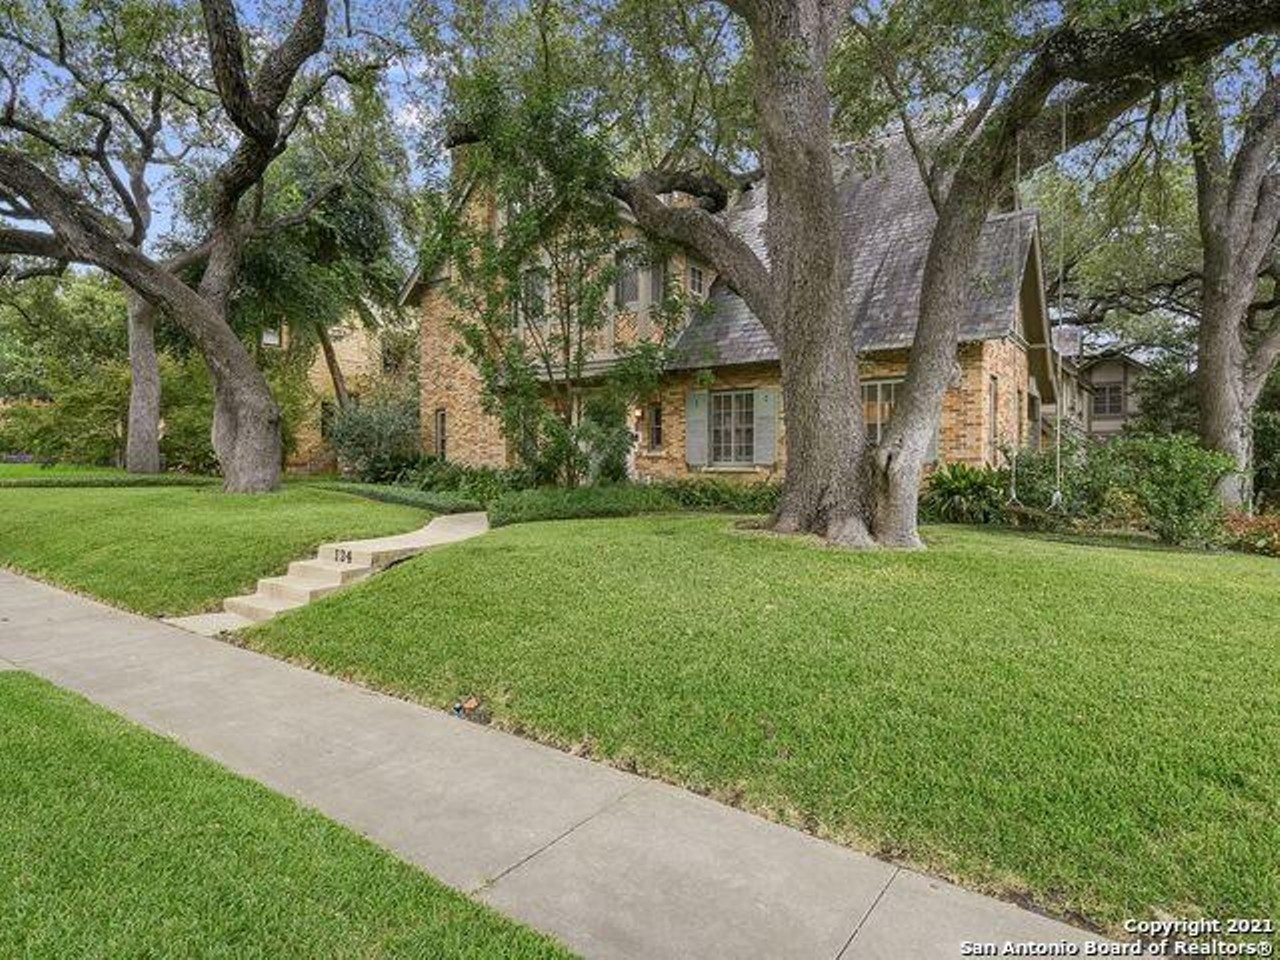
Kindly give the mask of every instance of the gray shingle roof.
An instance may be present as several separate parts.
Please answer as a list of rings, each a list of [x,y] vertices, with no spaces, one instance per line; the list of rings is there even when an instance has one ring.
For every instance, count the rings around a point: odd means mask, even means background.
[[[900,141],[888,144],[873,166],[842,156],[837,165],[838,195],[842,210],[843,246],[850,261],[847,295],[853,337],[859,349],[866,352],[906,347],[914,341],[923,266],[936,217],[913,160]],[[1017,301],[1035,231],[1036,214],[1026,211],[992,217],[984,229],[970,300],[960,330],[961,343],[999,338],[1014,332]],[[669,365],[673,370],[774,361],[778,355],[772,340],[744,302],[719,281],[711,290],[706,310],[698,312],[676,342]],[[767,183],[743,194],[725,214],[730,227],[767,261],[764,236],[767,202]]]

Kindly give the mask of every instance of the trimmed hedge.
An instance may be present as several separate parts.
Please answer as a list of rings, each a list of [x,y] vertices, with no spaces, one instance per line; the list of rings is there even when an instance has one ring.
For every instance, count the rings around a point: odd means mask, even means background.
[[[143,488],[166,487],[193,487],[213,485],[221,482],[220,478],[187,474],[98,474],[52,474],[48,476],[33,476],[9,478],[0,478],[0,489],[19,488]]]
[[[714,479],[690,479],[646,484],[610,484],[570,489],[546,487],[510,492],[490,502],[490,522],[494,527],[543,520],[617,517],[678,510],[714,511],[755,514],[772,512],[777,504],[781,488],[769,483],[740,484]]]
[[[768,482],[738,483],[721,479],[702,477],[660,482],[653,485],[664,491],[680,507],[695,510],[717,510],[753,514],[765,514],[775,512],[782,492],[780,485]]]
[[[620,484],[573,488],[544,487],[508,493],[490,503],[489,518],[492,527],[546,520],[620,517],[678,509],[678,505],[658,486]]]
[[[451,492],[418,490],[410,487],[345,482],[301,481],[307,485],[319,489],[348,494],[380,502],[420,508],[436,514],[450,514],[483,511],[485,506],[477,501]]]

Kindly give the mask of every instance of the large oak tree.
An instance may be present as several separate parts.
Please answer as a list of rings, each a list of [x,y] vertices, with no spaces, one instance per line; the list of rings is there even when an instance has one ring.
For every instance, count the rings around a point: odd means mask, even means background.
[[[279,40],[262,51],[250,47],[230,0],[201,0],[202,75],[193,77],[173,63],[146,76],[155,85],[152,93],[139,99],[137,83],[126,87],[121,77],[76,81],[91,90],[90,113],[74,109],[99,124],[89,147],[53,141],[48,128],[36,125],[40,111],[20,106],[33,85],[13,83],[8,118],[27,119],[0,144],[0,186],[10,224],[0,231],[0,251],[54,263],[76,262],[94,265],[121,279],[139,305],[138,316],[146,316],[142,303],[174,319],[199,349],[211,371],[215,392],[213,442],[229,491],[266,491],[278,485],[281,466],[280,413],[260,370],[228,322],[229,305],[241,271],[244,243],[268,231],[302,222],[325,196],[323,188],[289,214],[265,223],[261,218],[261,186],[269,165],[285,151],[308,106],[335,76],[348,79],[362,68],[335,62],[306,71],[324,47],[329,10],[326,0],[304,0],[297,16]],[[139,199],[146,201],[146,182],[124,184],[119,169],[144,172],[158,147],[166,97],[189,109],[211,103],[229,129],[229,146],[207,177],[207,234],[200,240],[166,258],[144,248],[148,218],[139,215]],[[47,46],[29,42],[30,54],[51,61],[66,71],[89,70],[67,43],[71,33],[55,16]],[[66,160],[78,152],[97,169],[98,177],[77,183],[68,179]],[[151,153],[134,144],[111,153],[115,126],[125,125],[144,148],[151,128]],[[97,203],[106,183],[113,204]],[[135,115],[140,101],[149,108],[140,121]],[[13,224],[15,220],[34,221],[38,229]],[[192,270],[199,279],[189,284],[183,277]]]

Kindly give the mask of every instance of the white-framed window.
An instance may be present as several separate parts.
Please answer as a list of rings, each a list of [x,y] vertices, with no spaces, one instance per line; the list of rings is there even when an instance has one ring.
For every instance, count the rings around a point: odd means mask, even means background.
[[[447,459],[447,412],[445,408],[437,408],[434,412],[434,443],[435,455],[441,460]]]
[[[704,295],[705,291],[705,274],[702,268],[696,265],[691,263],[688,269],[688,288],[691,293],[700,296]]]
[[[1093,390],[1092,408],[1094,416],[1121,416],[1124,412],[1124,405],[1123,384],[1119,382],[1095,384]]]
[[[752,390],[737,391],[719,391],[710,393],[710,418],[711,464],[716,465],[750,464],[754,459],[754,395]]]
[[[879,443],[895,406],[897,388],[903,382],[899,379],[868,380],[861,385],[863,407],[868,439],[872,444]]]

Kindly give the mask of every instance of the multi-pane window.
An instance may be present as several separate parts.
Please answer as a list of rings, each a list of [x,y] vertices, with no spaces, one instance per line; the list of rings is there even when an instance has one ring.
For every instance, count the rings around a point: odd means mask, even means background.
[[[704,271],[699,267],[690,263],[688,274],[688,288],[691,293],[700,296],[705,293],[705,276]]]
[[[1123,384],[1119,383],[1094,384],[1093,405],[1093,415],[1098,416],[1119,416],[1123,414],[1124,410]]]
[[[651,306],[660,306],[666,298],[667,268],[665,260],[659,259],[649,265],[649,302]]]
[[[862,396],[865,422],[869,441],[873,443],[879,443],[893,410],[896,400],[896,390],[901,381],[895,380],[869,381],[862,384]]]
[[[647,445],[649,450],[659,450],[663,445],[663,409],[661,403],[649,404],[647,422]]]
[[[627,308],[636,304],[640,299],[640,289],[639,272],[632,255],[627,252],[618,252],[615,257],[616,272],[615,289],[615,306],[622,308]]]
[[[724,391],[710,394],[711,450],[711,460],[713,464],[729,464],[752,463],[754,455],[754,397],[752,391]]]
[[[537,269],[530,269],[524,273],[522,282],[521,299],[521,308],[525,321],[534,326],[543,324],[546,319],[546,279],[542,271]]]
[[[861,389],[864,415],[868,440],[871,444],[877,444],[881,441],[896,404],[897,389],[901,384],[902,380],[871,380],[863,382]],[[928,462],[933,462],[938,458],[939,430],[930,439],[925,455]]]
[[[441,460],[447,459],[447,411],[443,408],[437,408],[434,413],[435,449],[435,455]]]

